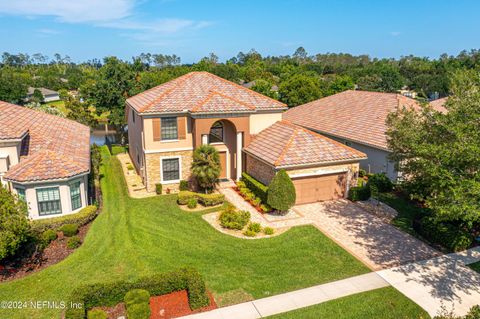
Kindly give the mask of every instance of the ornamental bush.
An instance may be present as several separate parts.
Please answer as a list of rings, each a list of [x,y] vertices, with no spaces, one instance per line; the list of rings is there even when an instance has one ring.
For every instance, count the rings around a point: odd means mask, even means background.
[[[147,319],[150,317],[151,313],[149,305],[150,298],[150,294],[147,290],[141,289],[133,289],[128,292],[125,296],[124,300],[127,312],[127,317],[130,319]]]
[[[464,250],[468,248],[472,245],[473,241],[471,234],[461,228],[457,225],[449,224],[451,223],[437,221],[433,216],[427,216],[421,219],[419,233],[427,239],[433,242],[441,245],[452,251],[456,252]]]
[[[389,178],[387,177],[385,173],[378,173],[380,174],[375,174],[371,175],[368,179],[368,183],[370,187],[376,187],[379,193],[380,192],[389,192],[393,190],[393,184]]]
[[[179,205],[187,205],[190,200],[195,199],[204,206],[213,206],[223,204],[225,198],[223,194],[207,194],[197,193],[189,191],[180,191],[178,195],[178,197],[177,201]]]
[[[157,195],[161,195],[162,193],[162,185],[161,183],[157,183],[156,185],[155,183],[155,190]]]
[[[74,237],[70,237],[67,242],[67,248],[71,249],[75,249],[79,247],[81,244],[81,240],[79,236],[72,236]]]
[[[187,203],[187,207],[190,209],[194,209],[196,208],[198,203],[197,204],[197,200],[196,198],[192,198],[190,199],[189,199]]]
[[[77,234],[78,232],[78,228],[79,228],[77,224],[66,224],[62,226],[58,229],[63,233],[63,235],[67,237],[71,237]]]
[[[257,233],[261,232],[262,228],[260,224],[261,223],[250,223],[247,229],[250,231],[252,231],[256,233]]]
[[[250,219],[250,213],[247,211],[236,211],[234,206],[229,206],[223,210],[220,214],[219,219],[221,226],[228,229],[242,230],[246,226]]]
[[[29,236],[30,225],[29,225],[27,217],[27,208],[25,202],[17,199],[0,183],[0,260],[6,257],[14,255],[24,242],[26,242]]]
[[[242,186],[246,187],[258,197],[260,198],[263,203],[267,203],[267,199],[268,187],[250,175],[244,172],[243,174],[242,172],[242,177],[241,181],[243,184]],[[237,183],[237,187],[241,188],[241,186]]]
[[[41,240],[41,244],[43,247],[47,247],[50,243],[56,239],[57,239],[57,232],[51,229],[48,229],[42,233]]]
[[[88,310],[87,319],[108,319],[108,315],[107,314],[104,310],[100,309],[96,308],[98,309],[94,309],[89,311]]]
[[[193,176],[197,182],[200,187],[208,192],[212,190],[217,182],[221,172],[220,158],[217,150],[213,146],[209,145],[200,145],[193,153],[193,157],[192,161],[191,170]]]
[[[351,187],[349,190],[348,195],[348,199],[352,201],[364,201],[369,199],[371,195],[370,187],[368,186],[358,186],[356,187]]]
[[[268,227],[268,226],[264,228],[263,231],[265,235],[273,235],[274,233],[274,229],[270,227]]]
[[[179,190],[182,191],[188,191],[189,189],[189,185],[188,181],[184,180],[181,180],[179,186]]]
[[[257,232],[256,232],[248,229],[244,231],[243,234],[248,237],[255,237],[257,234]]]
[[[272,180],[268,188],[267,199],[268,205],[275,209],[279,211],[287,211],[295,204],[296,198],[296,193],[294,185],[286,171],[282,169],[283,170],[278,171]]]

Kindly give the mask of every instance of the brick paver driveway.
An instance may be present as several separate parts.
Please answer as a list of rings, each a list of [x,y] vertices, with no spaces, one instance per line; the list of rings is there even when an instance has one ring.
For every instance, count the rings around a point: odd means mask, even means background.
[[[379,218],[367,212],[353,203],[346,200],[333,201],[316,203],[297,206],[294,209],[327,235],[374,270],[384,269],[401,265],[414,261],[425,260],[442,254],[417,239],[384,222]]]

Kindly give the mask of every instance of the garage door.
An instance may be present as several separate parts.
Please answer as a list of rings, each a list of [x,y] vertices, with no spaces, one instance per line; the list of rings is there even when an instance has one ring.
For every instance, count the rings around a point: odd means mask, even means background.
[[[343,198],[345,193],[346,183],[346,173],[337,174],[337,172],[336,174],[313,176],[294,178],[292,180],[296,190],[296,204],[303,204],[321,201]]]

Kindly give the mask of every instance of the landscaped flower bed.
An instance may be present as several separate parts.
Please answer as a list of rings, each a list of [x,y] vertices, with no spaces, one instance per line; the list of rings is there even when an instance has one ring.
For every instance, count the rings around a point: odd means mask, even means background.
[[[218,216],[218,220],[221,226],[222,227],[242,234],[247,237],[255,237],[262,234],[268,236],[273,235],[275,231],[270,227],[262,227],[260,223],[252,222],[250,220],[250,213],[247,211],[238,211],[233,205],[229,205],[223,209]]]
[[[267,193],[268,188],[245,173],[242,176],[242,180],[236,182],[236,186],[232,188],[248,202],[260,213],[267,213],[272,210],[270,206],[266,203],[266,199]]]
[[[186,208],[189,210],[198,210],[197,207],[199,204],[205,208],[217,206],[224,204],[225,197],[223,194],[215,193],[209,194],[197,193],[189,191],[179,191],[177,203],[185,209]]]

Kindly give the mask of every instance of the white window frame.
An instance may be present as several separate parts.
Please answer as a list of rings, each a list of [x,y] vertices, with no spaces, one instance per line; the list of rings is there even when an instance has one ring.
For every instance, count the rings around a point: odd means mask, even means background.
[[[26,202],[27,202],[26,193],[26,188],[24,187],[14,187],[16,193],[18,198],[21,199],[20,197],[19,190],[23,191],[23,197],[24,195],[23,201]]]
[[[64,213],[62,199],[62,195],[60,185],[51,185],[53,186],[48,186],[36,187],[35,190],[35,195],[38,213],[38,216],[46,216],[63,215]],[[57,188],[59,193],[60,211],[60,213],[48,214],[41,214],[40,209],[38,198],[38,190],[47,189],[49,188]]]
[[[160,157],[160,169],[161,183],[164,184],[174,184],[179,183],[182,178],[182,156],[178,155],[180,156],[164,156]],[[165,159],[178,159],[179,163],[179,179],[177,180],[173,180],[165,181],[163,178],[163,160],[167,160]]]
[[[82,182],[79,178],[78,180],[73,181],[70,183],[69,184],[69,192],[71,211],[74,211],[80,209],[85,205],[83,205],[82,186]],[[72,186],[77,183],[78,183],[79,194],[78,194],[80,202],[80,206],[76,208],[73,207],[72,196]]]

